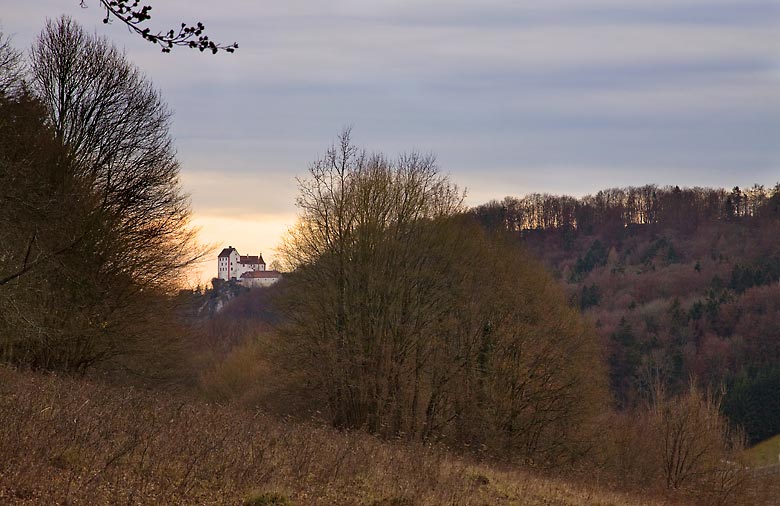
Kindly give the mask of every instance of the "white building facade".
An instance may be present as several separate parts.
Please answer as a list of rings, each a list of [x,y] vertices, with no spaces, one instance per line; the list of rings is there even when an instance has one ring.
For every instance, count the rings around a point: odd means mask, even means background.
[[[239,280],[244,273],[258,271],[265,271],[265,263],[261,254],[257,256],[241,256],[237,250],[230,245],[222,250],[218,257],[218,278],[224,280]]]
[[[232,245],[222,250],[218,256],[218,278],[225,281],[233,280],[247,286],[254,287],[268,286],[276,282],[281,278],[281,274],[277,271],[270,271],[266,270],[266,265],[261,254],[256,256],[242,256]]]
[[[273,270],[265,270],[259,271],[245,272],[238,281],[240,282],[242,286],[253,287],[267,287],[277,282],[282,276],[280,272]]]

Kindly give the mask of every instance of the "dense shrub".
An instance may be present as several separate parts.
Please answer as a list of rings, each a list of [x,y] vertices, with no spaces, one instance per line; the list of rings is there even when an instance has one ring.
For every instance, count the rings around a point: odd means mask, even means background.
[[[598,344],[591,328],[569,307],[557,283],[538,264],[501,234],[487,234],[472,220],[459,214],[461,196],[448,179],[438,173],[432,159],[412,154],[393,161],[359,152],[345,135],[341,144],[312,166],[310,178],[302,181],[299,200],[302,217],[283,248],[292,271],[286,278],[282,302],[281,342],[286,347],[278,360],[303,379],[299,390],[317,401],[311,409],[323,412],[335,426],[352,429],[364,428],[375,434],[426,441],[445,441],[457,447],[481,448],[488,454],[516,462],[555,465],[580,459],[587,451],[593,416],[606,405],[605,382]]]

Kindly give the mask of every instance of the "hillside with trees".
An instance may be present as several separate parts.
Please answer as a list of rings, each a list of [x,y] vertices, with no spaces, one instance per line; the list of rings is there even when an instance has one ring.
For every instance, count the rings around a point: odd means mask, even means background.
[[[724,393],[722,409],[734,423],[744,427],[750,440],[755,442],[780,432],[780,404],[775,393],[780,389],[780,282],[780,184],[770,189],[762,187],[721,189],[646,186],[642,187],[614,188],[581,198],[537,194],[491,202],[470,211],[487,227],[508,230],[551,268],[566,290],[571,304],[582,310],[594,324],[606,349],[611,387],[618,408],[632,407],[647,399],[654,383],[661,380],[670,391],[683,392],[692,378]]]
[[[460,193],[426,156],[410,155],[392,159],[362,151],[349,142],[348,131],[324,158],[313,162],[307,179],[299,180],[301,217],[282,248],[289,274],[278,285],[239,294],[208,322],[208,342],[229,334],[232,343],[218,359],[205,366],[198,382],[203,395],[216,402],[236,402],[285,417],[319,417],[338,429],[367,431],[380,437],[415,444],[443,444],[454,453],[481,460],[602,479],[623,489],[659,492],[701,504],[759,504],[772,487],[741,466],[742,433],[723,416],[720,395],[699,381],[665,382],[661,372],[648,378],[645,390],[610,408],[607,393],[614,349],[596,339],[601,324],[580,319],[580,294],[574,285],[585,277],[577,273],[566,290],[517,242],[518,232],[478,225],[480,214],[464,212]],[[603,262],[589,259],[573,256],[572,266]]]

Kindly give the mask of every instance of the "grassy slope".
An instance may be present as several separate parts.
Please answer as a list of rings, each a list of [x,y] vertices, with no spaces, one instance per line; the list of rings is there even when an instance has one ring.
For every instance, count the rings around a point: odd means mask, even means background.
[[[440,450],[403,443],[385,443],[363,433],[340,433],[320,425],[286,422],[224,406],[211,405],[180,396],[96,384],[85,381],[18,372],[0,367],[0,504],[238,504],[266,492],[278,492],[291,498],[296,505],[544,505],[570,506],[589,505],[617,506],[663,504],[609,492],[595,485],[587,486],[538,477],[526,472],[470,463]]]
[[[747,459],[756,466],[762,466],[778,464],[778,457],[780,454],[780,435],[777,435],[762,442],[752,447],[745,452]]]

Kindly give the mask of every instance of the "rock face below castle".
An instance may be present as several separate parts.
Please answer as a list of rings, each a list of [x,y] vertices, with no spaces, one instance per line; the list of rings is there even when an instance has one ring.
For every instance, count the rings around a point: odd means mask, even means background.
[[[268,286],[276,282],[281,278],[281,274],[277,271],[270,271],[266,270],[266,265],[261,254],[254,256],[244,256],[240,255],[237,249],[230,246],[222,250],[218,256],[218,278],[227,281],[233,280],[250,287],[259,286]]]

